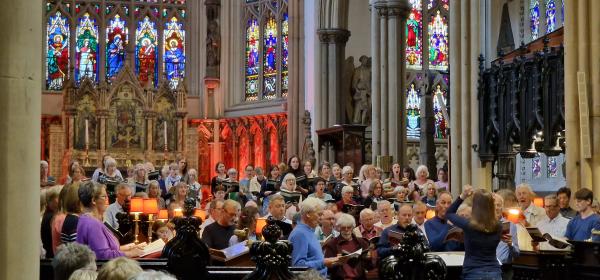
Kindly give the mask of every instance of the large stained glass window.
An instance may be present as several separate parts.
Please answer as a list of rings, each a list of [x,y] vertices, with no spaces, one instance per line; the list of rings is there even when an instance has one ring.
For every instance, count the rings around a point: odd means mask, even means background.
[[[95,81],[98,79],[97,70],[98,51],[99,49],[98,42],[98,26],[95,19],[91,17],[89,13],[85,12],[79,21],[76,31],[76,57],[75,80],[78,82],[85,77],[89,78]]]
[[[171,88],[175,88],[181,79],[183,79],[185,72],[185,50],[184,46],[185,42],[185,32],[182,27],[182,25],[176,17],[172,17],[170,21],[166,23],[166,29],[165,27],[163,46],[164,44],[164,64],[165,74],[170,84]]]
[[[158,66],[157,59],[158,55],[157,46],[157,31],[155,27],[155,23],[151,21],[147,15],[142,21],[138,22],[136,33],[135,69],[139,79],[142,84],[146,84],[149,80],[156,84],[158,81]]]
[[[530,25],[531,37],[533,41],[539,37],[540,21],[540,9],[539,0],[532,0],[531,2],[529,14],[530,14]]]
[[[258,83],[259,61],[259,31],[258,20],[255,18],[248,19],[248,23],[246,31],[246,50],[245,54],[246,58],[246,84],[245,88],[246,96],[246,100],[251,101],[258,100],[258,92],[260,87]]]
[[[411,11],[407,19],[406,36],[406,51],[407,81],[406,98],[407,138],[421,138],[421,127],[420,122],[422,114],[421,109],[421,96],[426,93],[433,96],[433,114],[435,121],[434,138],[439,139],[447,138],[447,122],[444,116],[444,111],[448,112],[449,68],[449,36],[448,32],[449,24],[449,0],[409,0]],[[421,92],[425,88],[429,92]],[[442,111],[444,105],[447,110]]]
[[[46,78],[44,90],[51,92],[62,92],[66,79],[73,79],[77,85],[86,77],[94,83],[105,81],[110,83],[128,64],[137,76],[142,86],[146,86],[149,82],[157,88],[160,77],[165,77],[172,88],[176,87],[185,76],[185,53],[187,40],[185,32],[187,15],[187,0],[122,0],[118,1],[98,0],[75,1],[71,0],[44,0],[46,31],[43,40],[46,47]]]
[[[70,52],[69,45],[70,34],[69,29],[69,23],[68,18],[64,16],[59,10],[54,15],[49,17],[47,22],[46,49],[47,58],[46,69],[46,89],[51,90],[58,90],[62,89],[63,84],[69,73],[69,56]]]
[[[245,64],[245,101],[271,100],[287,96],[288,90],[288,25],[287,0],[247,0],[245,8]]]
[[[126,48],[129,38],[128,28],[126,22],[122,20],[119,14],[116,14],[109,22],[106,32],[106,75],[107,79],[114,77],[121,69],[124,65],[125,61]]]
[[[411,10],[407,21],[406,32],[406,62],[407,68],[415,69],[420,70],[422,66],[422,7],[421,0],[410,0]]]

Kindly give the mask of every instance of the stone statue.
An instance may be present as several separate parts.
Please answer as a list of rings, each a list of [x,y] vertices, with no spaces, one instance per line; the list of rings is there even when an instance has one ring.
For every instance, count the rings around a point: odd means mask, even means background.
[[[354,106],[352,122],[356,124],[370,125],[371,109],[371,58],[363,55],[359,60],[361,64],[354,71],[352,78],[352,98],[354,102]]]

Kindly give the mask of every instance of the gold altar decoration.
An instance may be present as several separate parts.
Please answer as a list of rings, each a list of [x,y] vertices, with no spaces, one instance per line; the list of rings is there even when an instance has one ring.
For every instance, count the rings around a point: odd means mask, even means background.
[[[122,168],[129,167],[142,162],[151,161],[157,168],[166,162],[175,160],[176,155],[184,154],[184,133],[187,129],[187,110],[186,106],[187,91],[183,82],[175,89],[169,89],[169,82],[163,77],[155,89],[150,82],[143,88],[130,65],[125,65],[118,75],[108,83],[103,81],[98,84],[88,78],[83,78],[78,85],[72,80],[67,81],[63,95],[64,132],[66,141],[65,150],[70,152],[71,158],[80,162],[90,162],[92,167],[98,166],[104,154],[109,154],[117,160],[117,165]]]

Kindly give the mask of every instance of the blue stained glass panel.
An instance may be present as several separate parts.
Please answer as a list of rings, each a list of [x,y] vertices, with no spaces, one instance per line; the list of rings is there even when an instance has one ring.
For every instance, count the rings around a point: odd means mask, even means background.
[[[47,23],[46,50],[47,55],[46,68],[46,89],[51,90],[62,90],[64,82],[68,77],[69,73],[70,56],[69,43],[70,34],[69,29],[69,23],[67,17],[63,16],[59,10],[54,16],[50,16]]]
[[[108,81],[118,73],[124,65],[126,53],[125,49],[128,43],[128,28],[126,22],[117,14],[110,20],[106,32],[106,65],[106,77]]]
[[[164,49],[164,68],[165,74],[170,86],[172,89],[176,88],[185,75],[185,30],[183,29],[183,25],[176,17],[172,17],[170,21],[165,24],[164,39],[163,43]]]
[[[556,28],[556,10],[555,1],[553,0],[547,0],[546,5],[546,33],[554,32],[553,31],[557,29]]]
[[[531,37],[533,41],[539,37],[540,13],[540,9],[539,2],[538,0],[533,0],[529,3],[531,3],[530,8],[530,23]]]

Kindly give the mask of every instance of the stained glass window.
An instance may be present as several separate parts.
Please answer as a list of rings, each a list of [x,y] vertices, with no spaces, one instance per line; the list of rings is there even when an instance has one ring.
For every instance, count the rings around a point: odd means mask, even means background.
[[[258,100],[258,93],[259,89],[258,78],[259,64],[260,66],[259,57],[259,31],[258,20],[255,18],[249,18],[246,33],[246,100],[251,101]]]
[[[97,72],[98,70],[97,66],[98,56],[98,26],[95,19],[91,17],[89,13],[85,13],[80,19],[76,31],[76,59],[75,80],[78,82],[85,77],[89,77],[96,82],[98,78]]]
[[[65,81],[69,74],[69,37],[69,23],[67,18],[58,10],[54,15],[49,17],[47,24],[46,47],[47,45],[46,82],[46,89],[51,90],[61,90]]]
[[[531,0],[530,11],[529,10],[530,18],[530,23],[531,37],[533,41],[539,37],[540,19],[540,11],[539,0]]]
[[[422,7],[421,0],[410,0],[411,11],[407,20],[406,33],[406,62],[407,68],[417,69],[421,69],[422,65]],[[430,0],[430,5],[432,5],[432,1]]]
[[[281,93],[282,97],[287,97],[289,83],[288,82],[288,48],[289,44],[288,39],[288,14],[286,11],[283,15],[282,26],[282,70],[281,74],[282,78],[281,87]]]
[[[448,100],[449,78],[449,36],[448,32],[449,14],[449,0],[409,0],[411,10],[407,20],[406,36],[407,96],[406,108],[407,136],[411,138],[421,138],[421,94],[421,88],[427,88],[433,99],[433,112],[435,128],[433,137],[437,139],[447,139],[447,130],[448,124],[444,112],[442,102],[448,112],[449,104]]]
[[[158,81],[158,65],[157,60],[158,56],[157,45],[157,31],[155,27],[155,23],[150,20],[150,19],[147,15],[143,20],[139,22],[136,31],[135,66],[136,73],[141,83],[145,85],[150,80],[156,85]]]
[[[558,175],[558,165],[556,157],[548,157],[547,160],[548,160],[547,167],[547,177],[557,177]]]
[[[258,0],[254,1],[246,1],[245,52],[245,101],[255,101],[263,99],[271,100],[280,97],[286,97],[288,92],[288,58],[289,54],[288,39],[289,32],[287,8],[287,0]]]
[[[556,28],[556,10],[555,1],[553,0],[547,0],[546,5],[546,13],[545,11],[546,19],[546,33],[548,33],[552,32],[557,29]]]
[[[436,14],[431,16],[431,20],[428,25],[429,36],[429,57],[430,69],[441,70],[447,70],[448,66],[448,26],[446,17],[441,16],[440,12],[441,11],[437,10]]]
[[[277,57],[277,25],[274,17],[268,17],[264,27],[263,37],[264,41],[263,46],[263,55],[264,59],[263,74],[264,85],[263,86],[263,92],[264,98],[269,99],[274,99],[276,91]]]
[[[95,0],[78,1],[68,0],[48,0],[43,2],[45,13],[46,31],[43,38],[46,55],[45,71],[46,79],[44,90],[58,92],[62,90],[67,79],[73,79],[77,85],[87,76],[95,83],[102,81],[110,82],[129,64],[144,87],[149,80],[157,88],[160,77],[166,76],[172,88],[176,87],[185,76],[185,51],[186,47],[185,18],[190,16],[187,13],[187,0],[123,0],[117,1]],[[130,38],[133,45],[128,47]],[[134,53],[127,52],[130,47]]]
[[[128,28],[125,21],[121,19],[120,15],[116,14],[109,22],[106,32],[107,39],[106,40],[106,74],[107,80],[117,75],[117,74],[124,65],[125,61],[126,47],[127,46],[129,37]]]
[[[433,95],[433,106],[435,122],[435,131],[434,136],[439,139],[443,139],[447,138],[446,131],[448,124],[446,118],[444,117],[444,113],[442,109],[447,103],[447,92],[442,90],[439,84],[435,88]]]
[[[411,83],[407,92],[406,107],[407,105],[407,137],[420,137],[420,88],[418,91],[416,88],[415,83]]]
[[[166,77],[169,82],[171,88],[175,88],[178,84],[185,74],[185,32],[183,29],[182,25],[176,17],[172,17],[170,21],[165,24],[164,39],[163,43],[164,47],[164,66]]]

